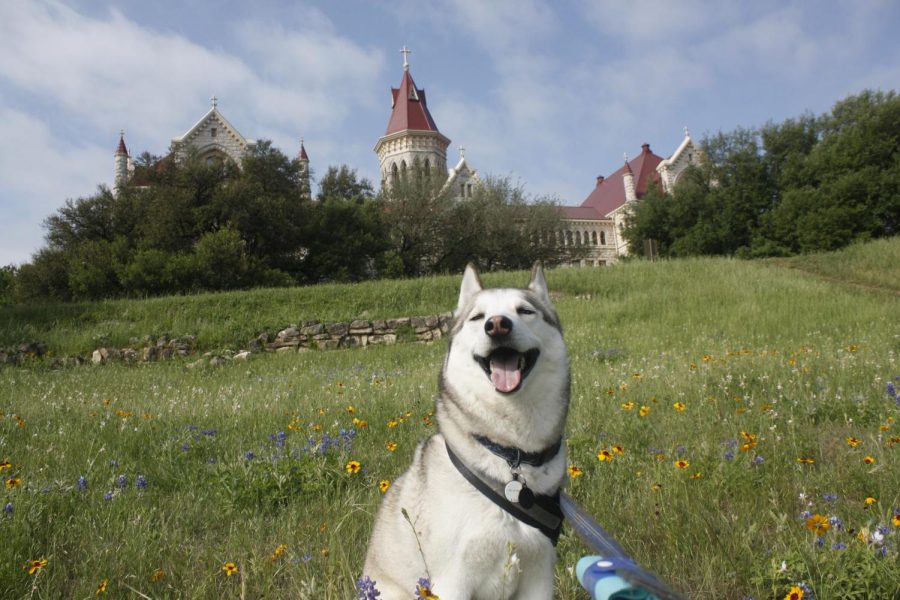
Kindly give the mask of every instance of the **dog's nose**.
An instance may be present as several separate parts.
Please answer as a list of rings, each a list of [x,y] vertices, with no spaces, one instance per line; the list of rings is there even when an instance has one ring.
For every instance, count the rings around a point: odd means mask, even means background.
[[[500,315],[491,317],[486,320],[484,326],[485,331],[490,337],[499,338],[509,335],[513,327],[513,323],[508,317]]]

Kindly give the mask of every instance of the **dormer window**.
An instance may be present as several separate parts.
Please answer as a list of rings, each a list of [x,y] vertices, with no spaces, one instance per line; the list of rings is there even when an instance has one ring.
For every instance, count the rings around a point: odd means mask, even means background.
[[[410,86],[409,91],[409,100],[411,100],[418,101],[419,99],[415,86]]]
[[[212,138],[216,138],[217,136],[217,128],[211,128],[210,130],[210,134]]]

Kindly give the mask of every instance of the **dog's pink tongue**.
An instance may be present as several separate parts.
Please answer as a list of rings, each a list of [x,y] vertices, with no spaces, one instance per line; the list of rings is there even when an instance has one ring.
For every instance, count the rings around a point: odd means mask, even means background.
[[[491,372],[491,380],[496,389],[504,394],[515,390],[521,381],[521,373],[518,368],[519,358],[518,354],[511,353],[507,356],[499,357],[492,357],[490,362]]]

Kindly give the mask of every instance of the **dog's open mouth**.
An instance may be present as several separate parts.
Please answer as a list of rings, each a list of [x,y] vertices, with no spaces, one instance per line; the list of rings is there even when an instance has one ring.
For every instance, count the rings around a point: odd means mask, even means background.
[[[489,355],[484,357],[476,355],[474,358],[489,377],[496,390],[502,393],[511,393],[517,390],[536,364],[540,351],[536,348],[523,353],[507,347],[503,347],[492,351]]]

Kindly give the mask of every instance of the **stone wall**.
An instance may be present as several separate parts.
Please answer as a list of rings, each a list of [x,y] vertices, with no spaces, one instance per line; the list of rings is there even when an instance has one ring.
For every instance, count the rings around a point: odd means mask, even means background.
[[[247,360],[253,353],[274,352],[297,352],[385,345],[408,342],[430,343],[441,338],[449,332],[451,313],[444,314],[380,320],[358,320],[330,323],[306,321],[298,325],[290,325],[274,333],[262,331],[238,350],[230,349],[204,353],[200,359],[187,365],[194,366],[205,363],[216,365],[233,360]],[[86,363],[101,364],[114,361],[136,363],[188,357],[196,353],[196,339],[192,336],[173,338],[164,335],[157,337],[146,336],[142,342],[133,339],[131,346],[120,348],[105,346],[95,349],[90,356],[49,357],[46,344],[36,342],[0,350],[0,364],[23,365],[38,359],[49,358],[53,367],[78,365]]]

